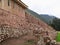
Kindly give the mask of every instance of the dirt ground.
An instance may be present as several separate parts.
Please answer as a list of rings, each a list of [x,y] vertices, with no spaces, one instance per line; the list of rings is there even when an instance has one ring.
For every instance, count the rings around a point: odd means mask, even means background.
[[[30,42],[26,40],[28,39],[27,36],[25,40],[25,37],[22,38],[10,38],[0,43],[0,45],[35,45],[35,42],[31,41]]]

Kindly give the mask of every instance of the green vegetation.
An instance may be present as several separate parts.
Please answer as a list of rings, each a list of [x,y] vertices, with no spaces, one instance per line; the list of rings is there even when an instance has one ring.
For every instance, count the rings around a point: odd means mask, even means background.
[[[53,16],[49,16],[49,14],[39,14],[29,9],[26,9],[26,12],[30,13],[31,15],[43,21],[48,24],[52,23],[51,22],[52,20],[53,22],[53,19],[57,17]]]
[[[55,29],[58,31],[60,31],[60,19],[56,18],[54,19],[53,20],[53,21],[50,25]]]
[[[56,41],[59,42],[60,42],[60,32],[57,33]]]

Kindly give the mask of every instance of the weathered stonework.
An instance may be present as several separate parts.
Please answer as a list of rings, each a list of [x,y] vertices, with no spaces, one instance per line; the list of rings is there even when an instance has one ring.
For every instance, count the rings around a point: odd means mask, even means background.
[[[50,36],[51,39],[55,39],[56,33],[56,31],[52,28],[46,24],[44,22],[33,16],[29,13],[25,11],[27,10],[24,9],[27,9],[27,5],[26,5],[20,0],[1,0],[0,3],[0,42],[1,42],[3,43],[2,44],[0,43],[1,45],[7,45],[10,43],[8,42],[8,44],[6,44],[7,42],[4,43],[2,41],[6,40],[12,38],[14,38],[11,40],[15,39],[19,39],[17,42],[17,43],[14,42],[16,41],[12,41],[12,43],[15,43],[16,45],[19,41],[19,45],[21,45],[20,42],[21,44],[20,40],[20,38],[24,40],[22,41],[26,40],[24,41],[33,40],[34,40],[34,45],[44,45],[44,37],[49,36]],[[48,32],[48,35],[46,35],[46,32]],[[14,45],[15,44],[10,44],[10,45]],[[23,41],[23,43],[24,43],[24,42]]]
[[[42,21],[33,16],[32,17],[29,13],[25,14],[25,17],[21,17],[23,16],[13,14],[8,11],[6,11],[2,9],[0,9],[0,33],[1,31],[0,36],[0,42],[5,40],[9,38],[22,38],[23,37],[25,41],[26,40],[33,39],[37,42],[39,42],[40,35],[43,34],[41,35],[45,36],[45,32],[48,31],[49,35],[52,39],[54,39],[56,35],[56,31],[52,28],[46,24]],[[25,37],[23,36],[27,36],[28,37]]]

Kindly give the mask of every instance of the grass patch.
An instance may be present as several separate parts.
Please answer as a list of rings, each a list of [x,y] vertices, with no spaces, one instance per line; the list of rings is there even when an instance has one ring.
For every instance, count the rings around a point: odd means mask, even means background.
[[[60,42],[60,32],[57,33],[56,41],[59,42]]]

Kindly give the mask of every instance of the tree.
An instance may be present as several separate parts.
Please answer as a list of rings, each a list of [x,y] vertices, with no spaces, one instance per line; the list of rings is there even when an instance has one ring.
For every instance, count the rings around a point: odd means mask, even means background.
[[[58,31],[60,31],[60,19],[56,18],[55,17],[50,25],[55,29]]]

